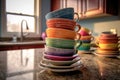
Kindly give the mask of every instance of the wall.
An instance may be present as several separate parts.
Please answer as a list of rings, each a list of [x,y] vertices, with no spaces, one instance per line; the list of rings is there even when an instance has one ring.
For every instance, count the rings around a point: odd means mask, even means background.
[[[93,32],[93,36],[97,36],[103,31],[107,31],[111,29],[109,28],[114,28],[114,27],[118,29],[119,29],[120,24],[119,20],[120,21],[119,19],[118,21],[118,16],[105,16],[103,17],[95,18],[91,19],[87,19],[78,21],[78,22],[80,25],[89,29]],[[112,24],[112,25],[111,26],[111,24]]]
[[[41,23],[42,27],[41,25],[42,29],[42,32],[44,32],[46,28],[46,21],[45,16],[49,11],[50,13],[50,7],[51,9],[50,5],[50,1],[52,0],[40,0],[42,1],[41,4],[42,5],[41,10],[42,10],[41,13],[42,11],[41,16]]]
[[[120,20],[116,20],[112,21],[108,21],[96,23],[94,25],[94,29],[93,27],[94,33],[95,33],[99,34],[104,31],[107,31],[111,29],[116,29],[118,36],[120,36]]]

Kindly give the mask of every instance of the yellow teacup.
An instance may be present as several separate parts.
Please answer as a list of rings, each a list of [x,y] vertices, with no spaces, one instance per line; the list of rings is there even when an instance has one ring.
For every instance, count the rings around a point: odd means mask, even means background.
[[[117,49],[118,47],[118,43],[111,43],[107,44],[101,43],[96,44],[102,49]]]

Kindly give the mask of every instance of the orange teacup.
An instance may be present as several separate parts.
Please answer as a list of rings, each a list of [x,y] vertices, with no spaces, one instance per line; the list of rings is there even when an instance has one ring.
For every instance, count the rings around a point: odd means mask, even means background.
[[[94,37],[90,35],[86,36],[81,36],[80,40],[89,40],[93,41],[94,39]]]
[[[57,38],[70,39],[78,39],[76,40],[80,39],[80,35],[76,32],[71,30],[56,28],[47,28],[46,31],[47,37]]]
[[[105,44],[109,43],[107,44],[112,43],[118,43],[118,39],[99,39],[98,42],[101,43],[107,43]]]
[[[77,33],[81,28],[82,27],[73,20],[61,18],[51,18],[53,19],[48,19],[46,22],[48,28],[59,28],[71,30],[75,30],[77,27]]]

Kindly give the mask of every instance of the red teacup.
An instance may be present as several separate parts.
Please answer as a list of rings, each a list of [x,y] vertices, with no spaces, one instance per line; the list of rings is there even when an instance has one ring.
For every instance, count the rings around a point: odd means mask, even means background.
[[[101,39],[114,39],[118,38],[117,35],[118,34],[103,34],[103,32],[100,36]]]
[[[83,30],[80,30],[78,33],[82,36],[89,36],[89,33]]]
[[[117,34],[113,34],[112,32],[102,32],[100,36],[99,37],[98,41],[100,42],[98,43],[118,43],[118,39]]]

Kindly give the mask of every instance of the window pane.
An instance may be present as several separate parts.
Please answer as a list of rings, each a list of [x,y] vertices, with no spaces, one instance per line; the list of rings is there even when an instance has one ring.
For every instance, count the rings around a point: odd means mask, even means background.
[[[25,25],[26,25],[24,21],[23,25],[23,31],[26,32],[35,32],[35,26],[34,28],[35,21],[34,17],[30,17],[17,15],[13,15],[7,14],[7,32],[20,32],[21,30],[21,22],[23,19],[27,21],[29,29],[30,30],[27,30]]]
[[[34,0],[6,0],[6,11],[8,12],[21,13],[34,15]]]

